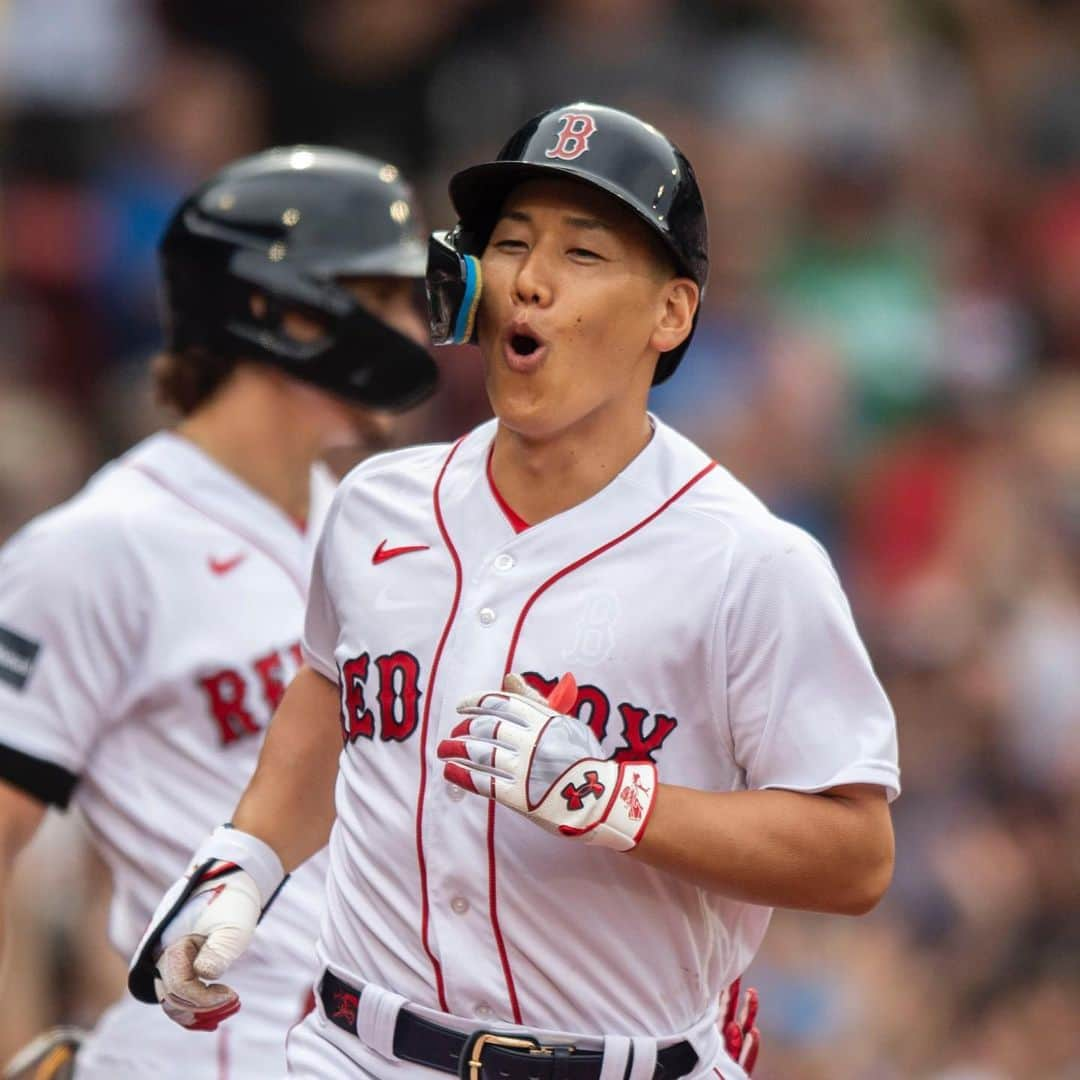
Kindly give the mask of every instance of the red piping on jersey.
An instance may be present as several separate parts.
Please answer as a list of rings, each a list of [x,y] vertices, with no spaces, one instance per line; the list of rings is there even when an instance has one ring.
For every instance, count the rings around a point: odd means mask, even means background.
[[[519,534],[525,531],[530,527],[530,523],[526,521],[508,504],[495,484],[492,468],[493,445],[487,456],[486,473],[490,489],[497,504],[515,533]]]
[[[541,595],[562,578],[611,549],[649,524],[674,503],[717,465],[716,461],[711,461],[698,472],[654,511],[631,528],[555,573],[539,586],[528,599],[520,612],[513,632],[503,674],[510,673],[524,622],[531,608]],[[489,803],[488,830],[489,896],[490,917],[503,968],[515,1023],[523,1024],[508,958],[497,915],[497,897],[496,864],[494,840],[495,801]]]
[[[420,742],[420,775],[418,789],[416,819],[416,836],[417,856],[421,890],[421,931],[422,943],[432,965],[440,1007],[445,1012],[449,1012],[440,964],[430,947],[428,936],[430,906],[428,897],[422,826],[427,770],[426,747],[432,694],[442,653],[459,605],[462,585],[462,571],[460,559],[447,531],[442,514],[440,502],[441,485],[449,464],[464,440],[464,436],[454,444],[442,466],[433,489],[433,508],[438,528],[453,562],[455,573],[455,590],[451,607],[433,657],[422,716]]]
[[[189,498],[159,474],[142,463],[131,462],[128,466],[142,474],[182,502],[216,524],[226,529],[242,539],[260,552],[281,568],[296,587],[301,599],[306,602],[307,590],[304,582],[295,575],[292,569],[258,539],[208,511]]]

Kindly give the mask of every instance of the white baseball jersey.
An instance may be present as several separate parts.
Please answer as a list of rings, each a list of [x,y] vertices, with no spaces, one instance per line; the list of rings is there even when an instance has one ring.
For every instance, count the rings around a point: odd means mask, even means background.
[[[163,892],[185,870],[192,851],[213,828],[229,818],[252,773],[272,711],[301,662],[299,640],[314,543],[288,516],[178,435],[161,432],[101,470],[74,499],[30,523],[0,551],[0,776],[62,806],[70,793],[113,876],[110,941],[126,959],[132,954]],[[214,1035],[187,1033],[157,1010],[126,997],[109,1011],[79,1058],[78,1078],[260,1078],[284,1074],[284,1033],[299,1016],[315,970],[314,933],[322,903],[325,856],[321,854],[298,870],[278,897],[259,936],[228,977],[241,995],[243,1009]]]
[[[621,854],[551,835],[515,813],[445,782],[435,748],[460,719],[454,707],[465,695],[499,687],[506,671],[519,671],[544,688],[569,669],[581,687],[575,713],[591,726],[609,756],[655,761],[661,781],[714,792],[776,787],[814,793],[849,782],[881,785],[892,798],[899,792],[895,725],[828,557],[806,533],[776,518],[724,469],[659,420],[651,442],[607,487],[582,504],[519,532],[490,481],[493,420],[453,445],[411,449],[371,459],[349,474],[334,498],[316,556],[304,638],[305,657],[320,673],[341,684],[344,738],[320,956],[341,975],[391,990],[415,1004],[483,1026],[498,1022],[546,1032],[672,1036],[712,1024],[720,990],[748,966],[765,933],[771,909],[726,899]]]

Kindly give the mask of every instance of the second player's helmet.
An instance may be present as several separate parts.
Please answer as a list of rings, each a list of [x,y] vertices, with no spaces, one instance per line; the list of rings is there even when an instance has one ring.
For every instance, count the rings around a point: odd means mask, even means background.
[[[426,398],[436,386],[437,370],[427,351],[365,310],[338,278],[383,276],[423,280],[426,250],[411,191],[393,165],[342,150],[305,145],[268,150],[227,166],[179,205],[159,246],[168,348],[178,351],[201,347],[219,356],[260,359],[346,399],[375,408],[405,409]],[[301,342],[285,333],[280,321],[286,307],[309,312],[325,326],[327,332],[314,342]],[[253,292],[265,296],[267,312],[257,318],[252,311]]]
[[[453,176],[448,189],[460,223],[448,233],[435,233],[430,244],[427,283],[433,339],[437,345],[475,341],[475,313],[481,289],[478,256],[482,254],[508,192],[524,180],[553,175],[573,177],[611,194],[641,219],[662,241],[680,272],[692,278],[704,293],[708,272],[708,242],[706,216],[699,186],[689,161],[670,140],[650,124],[617,109],[586,103],[577,103],[538,114],[514,134],[493,161],[466,168]],[[679,348],[660,356],[654,384],[672,375],[689,343],[689,338]]]

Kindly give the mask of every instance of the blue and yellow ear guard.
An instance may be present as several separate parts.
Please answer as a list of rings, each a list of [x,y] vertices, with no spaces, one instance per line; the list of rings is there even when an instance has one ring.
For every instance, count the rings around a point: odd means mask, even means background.
[[[465,344],[475,340],[475,321],[482,285],[480,261],[474,256],[460,252],[457,246],[461,235],[457,229],[450,232],[440,231],[432,234],[429,243],[426,283],[432,341],[434,345]]]

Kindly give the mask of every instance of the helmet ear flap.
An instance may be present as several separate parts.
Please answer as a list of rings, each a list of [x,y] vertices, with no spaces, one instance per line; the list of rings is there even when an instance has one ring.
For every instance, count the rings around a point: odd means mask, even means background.
[[[460,250],[461,236],[458,230],[434,232],[430,238],[426,283],[432,340],[435,345],[466,344],[475,341],[477,311],[482,290],[482,274],[480,260],[475,256]]]

